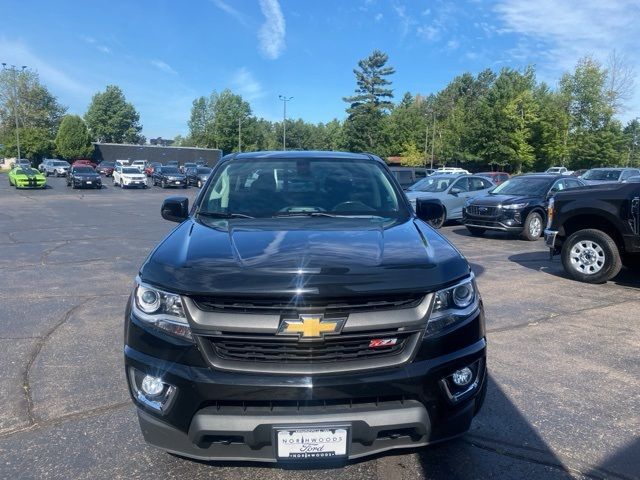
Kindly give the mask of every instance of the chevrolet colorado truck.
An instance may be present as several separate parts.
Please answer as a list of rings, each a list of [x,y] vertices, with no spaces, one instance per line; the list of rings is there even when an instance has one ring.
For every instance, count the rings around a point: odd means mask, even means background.
[[[345,461],[397,448],[418,447],[450,439],[466,432],[483,402],[487,386],[484,314],[482,301],[468,263],[458,250],[426,223],[444,214],[438,200],[419,199],[414,211],[385,163],[375,155],[332,152],[258,152],[227,155],[217,164],[190,209],[187,197],[169,197],[161,207],[161,217],[179,224],[152,252],[140,268],[125,313],[125,367],[128,384],[145,441],[166,451],[193,459],[281,462]]]
[[[545,231],[545,241],[552,255],[560,253],[565,271],[574,279],[589,283],[603,283],[617,275],[623,265],[636,269],[640,264],[640,183],[628,183],[626,184],[604,184],[556,193],[549,201],[547,214],[548,222]]]

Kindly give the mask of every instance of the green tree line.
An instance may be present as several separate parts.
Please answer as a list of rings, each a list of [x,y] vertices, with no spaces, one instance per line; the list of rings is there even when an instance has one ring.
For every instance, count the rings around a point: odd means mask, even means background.
[[[607,67],[590,57],[581,58],[573,70],[564,74],[555,88],[537,80],[534,66],[523,69],[504,68],[499,71],[487,69],[475,74],[465,73],[452,79],[445,88],[434,94],[405,93],[397,103],[393,102],[392,78],[395,72],[385,52],[376,51],[360,61],[354,71],[356,86],[354,94],[345,98],[347,118],[326,123],[310,123],[300,119],[286,120],[286,148],[361,151],[372,152],[384,158],[397,157],[406,165],[447,165],[460,165],[472,168],[491,168],[515,172],[547,169],[551,165],[563,165],[573,169],[617,165],[640,165],[640,124],[636,118],[624,125],[617,119],[633,86],[633,74],[614,53]],[[175,139],[181,145],[220,148],[226,152],[282,149],[283,122],[272,122],[252,115],[251,106],[239,95],[225,89],[194,100],[189,123],[189,135]]]
[[[120,88],[112,85],[106,87],[105,91],[96,93],[93,97],[84,117],[66,114],[67,110],[40,80],[38,74],[30,70],[2,69],[0,73],[0,146],[0,157],[16,157],[18,153],[18,137],[20,141],[20,155],[37,163],[44,158],[56,156],[70,160],[89,157],[93,154],[92,141],[123,143],[144,143],[144,138],[140,133],[142,129],[139,120],[139,115],[134,106],[128,102]]]

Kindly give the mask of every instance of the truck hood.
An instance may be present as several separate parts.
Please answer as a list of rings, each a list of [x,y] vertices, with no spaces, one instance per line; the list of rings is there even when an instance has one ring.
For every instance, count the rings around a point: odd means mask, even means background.
[[[469,274],[468,262],[449,242],[421,221],[413,219],[383,223],[369,219],[329,219],[313,218],[208,220],[206,224],[190,218],[177,227],[149,256],[140,270],[140,280],[173,292],[187,294],[238,296],[271,296],[304,295],[308,297],[343,297],[381,293],[412,293],[432,291]]]

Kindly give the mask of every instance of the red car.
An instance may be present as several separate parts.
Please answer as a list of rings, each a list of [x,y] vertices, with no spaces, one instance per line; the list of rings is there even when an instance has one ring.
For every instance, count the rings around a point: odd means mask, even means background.
[[[481,172],[474,175],[482,176],[490,179],[495,185],[499,185],[504,182],[510,178],[509,174],[505,172]]]
[[[97,164],[90,160],[86,159],[78,159],[72,163],[72,166],[77,166],[86,165],[90,166],[95,169],[97,166]]]

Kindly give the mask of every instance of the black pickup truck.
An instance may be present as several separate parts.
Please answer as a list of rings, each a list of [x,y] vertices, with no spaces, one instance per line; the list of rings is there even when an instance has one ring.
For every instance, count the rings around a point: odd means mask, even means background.
[[[623,265],[636,269],[640,264],[640,183],[635,183],[602,185],[558,193],[549,202],[547,227],[545,231],[545,241],[552,255],[560,253],[563,265],[568,274],[576,280],[591,283],[603,283],[617,275]]]

